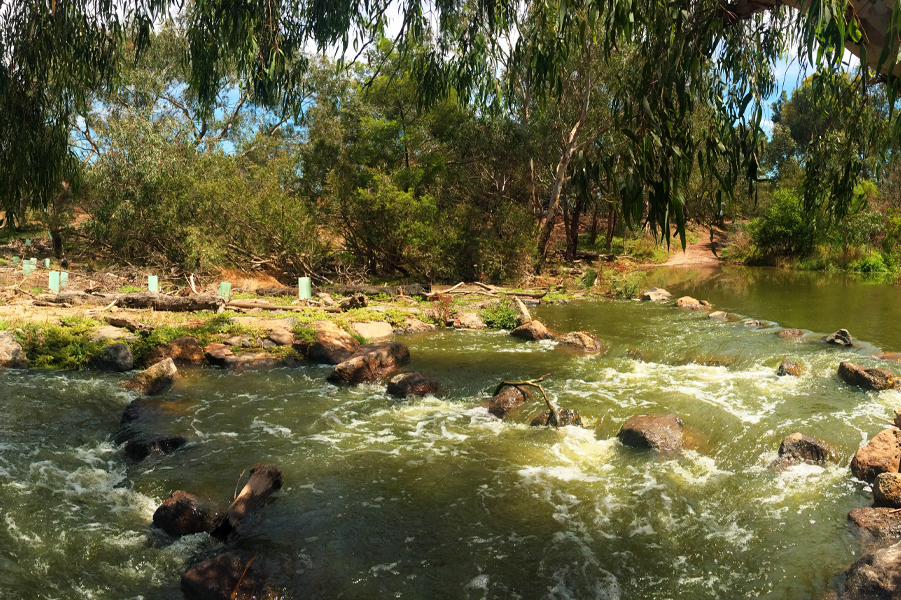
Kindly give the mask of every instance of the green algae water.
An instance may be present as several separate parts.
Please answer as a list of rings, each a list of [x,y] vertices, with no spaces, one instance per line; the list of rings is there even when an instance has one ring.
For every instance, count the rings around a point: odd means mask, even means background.
[[[610,347],[603,357],[567,354],[551,342],[525,343],[502,332],[446,332],[398,338],[408,344],[413,360],[404,368],[434,374],[446,388],[440,396],[397,402],[379,386],[336,387],[324,382],[330,368],[318,365],[249,374],[209,369],[187,372],[154,421],[154,432],[184,434],[191,442],[177,453],[128,465],[114,439],[124,407],[135,397],[119,389],[117,375],[0,371],[0,598],[179,599],[179,576],[194,562],[219,554],[224,547],[202,533],[173,541],[149,526],[154,509],[174,490],[181,489],[229,503],[241,472],[256,462],[276,463],[284,472],[285,482],[233,545],[261,555],[276,567],[276,585],[285,598],[523,598],[576,599],[821,598],[835,576],[860,556],[860,547],[845,518],[849,509],[870,504],[870,492],[850,475],[847,463],[860,445],[883,428],[901,399],[899,391],[861,392],[842,383],[835,374],[841,360],[886,367],[871,355],[890,342],[886,324],[868,338],[849,322],[855,303],[819,304],[802,283],[793,294],[788,284],[749,278],[739,292],[733,285],[739,275],[725,272],[699,283],[681,271],[654,275],[675,294],[690,293],[741,315],[732,322],[713,321],[703,313],[634,301],[601,301],[537,309],[535,315],[556,331],[584,330],[597,333]],[[529,416],[544,407],[536,399],[503,423],[488,414],[482,401],[500,381],[532,378],[549,372],[545,389],[560,407],[580,410],[586,428],[530,429]],[[663,458],[621,446],[614,436],[629,416],[662,412],[680,414],[693,441],[678,457]],[[827,441],[837,449],[837,463],[772,470],[780,441],[795,430]],[[878,287],[893,303],[860,309],[868,318],[897,322],[899,288]],[[855,349],[827,347],[814,338],[844,326],[863,342]],[[873,294],[878,288],[846,280],[815,283],[824,294]],[[784,357],[798,358],[806,370],[800,378],[775,376],[775,368]],[[781,325],[812,330],[802,342],[786,341],[774,335]]]

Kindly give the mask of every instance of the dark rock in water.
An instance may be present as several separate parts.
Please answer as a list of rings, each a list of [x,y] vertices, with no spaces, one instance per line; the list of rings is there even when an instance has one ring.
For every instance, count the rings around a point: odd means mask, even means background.
[[[833,333],[823,337],[821,340],[829,344],[844,346],[853,346],[853,340],[851,334],[845,329],[841,329]]]
[[[527,387],[506,386],[497,394],[489,399],[488,412],[497,417],[502,419],[512,410],[524,404],[528,398]]]
[[[896,600],[901,598],[901,542],[891,546],[866,555],[857,561],[838,578],[838,592],[840,600]]]
[[[424,396],[428,394],[436,394],[439,390],[440,386],[437,380],[433,376],[418,372],[410,372],[396,375],[391,378],[386,389],[388,393],[399,398],[404,398],[408,396]]]
[[[539,321],[533,320],[514,329],[510,333],[511,336],[521,339],[532,341],[551,339],[555,337],[553,333]]]
[[[172,493],[155,512],[153,516],[153,522],[156,526],[170,535],[177,537],[209,531],[213,524],[214,515],[210,507],[193,494],[179,490]]]
[[[575,426],[582,427],[581,417],[578,412],[570,409],[557,410],[561,420],[558,424],[551,411],[545,411],[534,417],[531,422],[531,426],[550,426],[554,427]]]
[[[147,358],[147,365],[153,365],[170,357],[177,366],[203,365],[207,364],[206,355],[195,338],[187,336],[176,339],[165,345],[157,348],[151,351]]]
[[[311,323],[308,327],[314,331],[312,339],[295,339],[294,348],[312,362],[328,364],[338,364],[350,358],[360,347],[360,342],[339,326],[331,321],[324,320]]]
[[[124,452],[128,458],[136,462],[140,462],[151,454],[169,454],[185,445],[187,442],[186,438],[179,436],[161,436],[157,437],[148,437],[130,440],[125,446]]]
[[[645,415],[632,417],[623,425],[617,436],[624,445],[640,448],[650,448],[660,452],[679,452],[683,446],[683,424],[681,419],[674,414],[664,415]]]
[[[873,484],[874,506],[879,507],[884,507],[897,508],[901,507],[901,474],[897,473],[881,473],[877,475]]]
[[[0,331],[0,368],[28,368],[29,364],[28,360],[21,346],[18,342],[14,334],[8,331]]]
[[[829,445],[822,441],[796,432],[784,439],[781,444],[779,450],[780,463],[786,464],[804,462],[814,464],[818,464],[823,463],[835,456],[835,452]]]
[[[174,381],[177,374],[177,370],[172,359],[166,359],[148,368],[133,378],[123,383],[122,386],[126,389],[136,391],[141,394],[150,396],[164,393],[170,389]]]
[[[410,360],[409,350],[405,344],[398,342],[379,342],[360,347],[351,358],[335,366],[334,371],[326,378],[333,383],[343,383],[356,384],[366,382],[374,382],[386,376]]]
[[[883,390],[892,389],[898,385],[898,378],[891,370],[884,368],[867,368],[854,364],[849,361],[842,361],[839,366],[838,370],[838,374],[841,379],[847,383],[869,390]]]
[[[848,515],[848,519],[862,531],[867,533],[876,538],[901,538],[901,512],[890,512],[894,509],[886,507],[864,507],[851,510]]]
[[[162,416],[162,412],[159,403],[151,399],[145,398],[139,398],[131,402],[124,410],[120,423],[120,428],[114,437],[115,444],[121,444],[137,436],[142,432],[149,422]]]
[[[604,344],[595,335],[580,331],[569,333],[560,338],[559,343],[561,347],[572,349],[576,351],[590,354],[603,353],[605,349]]]
[[[777,336],[783,339],[792,340],[797,340],[801,338],[804,334],[803,330],[797,329],[783,329],[776,332]]]
[[[801,376],[803,372],[802,366],[796,361],[792,359],[784,359],[780,364],[777,371],[777,376]]]
[[[110,372],[126,372],[132,370],[134,366],[133,356],[128,346],[121,343],[116,343],[105,347],[102,354],[91,359],[90,363],[95,368],[101,371]]]
[[[181,577],[181,588],[187,600],[255,600],[263,598],[267,592],[268,578],[263,560],[248,551],[235,551],[198,563]]]
[[[852,473],[859,479],[872,483],[879,473],[899,473],[899,463],[901,463],[901,430],[894,428],[883,430],[865,445],[857,451],[852,459],[850,466]]]

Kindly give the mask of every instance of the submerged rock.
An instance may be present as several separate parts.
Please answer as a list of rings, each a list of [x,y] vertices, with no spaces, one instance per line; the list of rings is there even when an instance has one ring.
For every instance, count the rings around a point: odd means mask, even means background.
[[[842,361],[839,366],[838,370],[838,374],[841,379],[847,383],[869,390],[882,390],[893,389],[898,383],[898,378],[891,370],[884,368],[867,368],[854,364],[849,361]]]
[[[801,364],[793,359],[784,359],[780,364],[777,370],[777,376],[801,376],[803,372],[803,368]]]
[[[129,380],[123,383],[122,387],[129,390],[136,391],[141,394],[150,396],[157,395],[167,392],[172,386],[177,375],[177,369],[172,359],[169,358],[153,365]]]
[[[534,319],[514,329],[510,333],[511,336],[529,341],[536,341],[555,338],[554,335],[544,324]]]
[[[565,335],[559,339],[559,345],[576,351],[590,354],[603,353],[605,350],[605,346],[595,335],[580,331],[578,332],[572,332]]]
[[[209,531],[212,527],[215,516],[213,511],[208,503],[201,500],[195,495],[179,490],[171,494],[155,512],[153,516],[153,524],[170,535],[177,537]]]
[[[440,386],[437,380],[433,376],[418,372],[408,372],[399,374],[392,377],[389,382],[387,388],[387,392],[392,395],[399,398],[404,398],[410,396],[424,396],[428,394],[434,394],[438,393]]]
[[[105,346],[101,355],[93,357],[90,362],[91,366],[101,371],[108,372],[126,372],[134,369],[134,360],[131,352],[127,345],[120,343]]]
[[[187,443],[187,439],[182,436],[157,436],[153,437],[147,437],[130,440],[125,446],[124,451],[127,457],[136,462],[140,462],[152,454],[170,454],[183,446]]]
[[[308,326],[312,331],[312,336],[308,339],[297,339],[294,344],[294,348],[302,355],[312,362],[331,364],[338,364],[350,358],[360,347],[360,342],[339,326],[331,321],[324,320],[313,322]]]
[[[674,414],[662,415],[660,414],[633,416],[623,425],[617,436],[624,445],[639,448],[650,448],[660,452],[679,452],[683,447],[683,421]]]
[[[897,508],[901,507],[901,474],[893,472],[886,472],[877,475],[873,484],[874,506],[879,507],[884,507]]]
[[[820,339],[829,344],[844,346],[853,346],[853,339],[850,333],[845,329],[839,329],[839,330]]]
[[[898,473],[901,460],[901,430],[894,428],[882,431],[855,453],[850,465],[851,470],[855,477],[866,482],[872,483],[879,473]]]
[[[780,445],[778,453],[780,458],[776,463],[787,464],[804,462],[814,464],[821,464],[835,456],[835,452],[829,445],[822,441],[796,432],[785,438]]]
[[[730,318],[730,314],[724,311],[714,311],[709,314],[707,318],[714,320],[728,321]]]
[[[864,507],[851,510],[848,515],[849,521],[859,528],[862,532],[866,532],[876,538],[901,538],[901,512],[892,512],[893,509],[886,507]]]
[[[266,566],[262,560],[254,554],[244,551],[233,551],[202,562],[196,565],[181,577],[181,589],[187,600],[249,600],[267,597],[268,578]]]
[[[839,577],[838,585],[839,599],[844,600],[895,600],[901,597],[901,542],[864,556],[857,561]]]
[[[658,288],[654,287],[649,289],[642,293],[641,298],[642,301],[652,301],[656,302],[669,300],[671,298],[671,294],[666,290],[662,288]]]
[[[187,337],[178,338],[163,346],[156,348],[150,352],[147,358],[148,367],[167,359],[171,359],[178,366],[202,365],[207,363],[205,355],[197,340],[192,337],[186,336]]]
[[[6,331],[0,331],[0,368],[26,368],[30,365],[21,346],[12,332]]]
[[[803,337],[804,333],[801,329],[783,329],[776,332],[777,336],[783,339],[796,341]]]
[[[529,395],[526,387],[504,386],[498,394],[489,399],[488,412],[497,417],[502,419],[512,410],[524,404],[528,398]]]
[[[334,371],[326,378],[333,383],[343,383],[356,384],[366,382],[374,382],[388,375],[410,360],[410,355],[407,346],[399,342],[379,342],[360,347],[351,358],[335,366]]]
[[[582,423],[581,418],[578,412],[570,409],[562,409],[557,411],[560,417],[559,422],[554,418],[553,413],[549,410],[544,411],[532,418],[530,425],[534,427],[539,426],[551,426],[555,427],[574,426],[582,427]]]
[[[878,358],[884,360],[897,362],[901,362],[901,352],[887,352],[879,355],[878,354]]]

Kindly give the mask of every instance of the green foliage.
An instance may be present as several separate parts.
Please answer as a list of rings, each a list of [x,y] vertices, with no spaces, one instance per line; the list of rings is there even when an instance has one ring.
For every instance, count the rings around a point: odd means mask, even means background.
[[[647,273],[640,271],[630,271],[632,272],[619,273],[613,272],[607,278],[610,288],[610,292],[614,297],[622,299],[631,299],[637,297]]]
[[[124,285],[119,289],[119,293],[125,294],[141,292],[142,290],[137,287],[129,285]]]
[[[513,306],[512,302],[507,301],[503,301],[494,304],[481,311],[481,317],[489,328],[511,330],[518,326],[520,316],[518,310]]]
[[[801,198],[789,190],[781,189],[776,192],[765,216],[754,220],[748,226],[748,232],[759,252],[774,256],[804,256],[812,252],[817,242],[819,230],[817,221],[805,213]]]
[[[74,317],[63,320],[63,324],[42,326],[35,323],[24,324],[17,334],[18,340],[31,365],[36,368],[43,368],[69,370],[79,370],[84,368],[92,357],[100,355],[107,344],[108,340],[91,341],[92,333],[98,323],[92,320]]]
[[[317,339],[316,330],[310,327],[306,327],[299,325],[295,325],[292,330],[296,340],[311,344],[315,343]]]
[[[595,269],[590,267],[585,270],[581,278],[580,282],[583,287],[587,289],[591,289],[593,287],[598,275]]]
[[[148,356],[155,348],[166,345],[175,340],[184,337],[193,337],[202,348],[215,340],[217,335],[224,334],[238,335],[243,334],[259,334],[260,332],[254,329],[232,323],[229,315],[223,314],[211,317],[199,326],[171,325],[163,325],[155,328],[146,336],[141,337],[129,344],[136,365],[144,365]]]
[[[356,333],[351,332],[350,335],[355,339],[362,345],[366,345],[370,343],[370,341],[365,337]]]
[[[882,258],[879,254],[871,254],[849,265],[849,270],[865,273],[883,273],[889,270]]]

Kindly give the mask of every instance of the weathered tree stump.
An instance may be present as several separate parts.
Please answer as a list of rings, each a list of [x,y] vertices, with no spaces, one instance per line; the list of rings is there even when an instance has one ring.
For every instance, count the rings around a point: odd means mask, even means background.
[[[283,473],[274,465],[265,465],[258,463],[253,467],[249,480],[235,500],[218,520],[210,532],[211,536],[224,541],[231,538],[236,532],[242,521],[259,506],[276,490],[281,488],[283,480]]]

